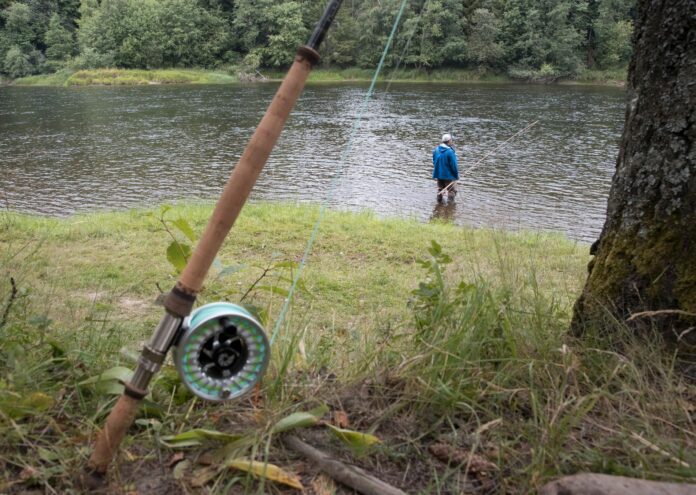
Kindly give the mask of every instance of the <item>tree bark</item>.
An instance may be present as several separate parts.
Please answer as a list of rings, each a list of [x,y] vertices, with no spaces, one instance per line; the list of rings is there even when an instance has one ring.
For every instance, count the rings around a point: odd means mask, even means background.
[[[633,44],[634,51],[628,74],[628,100],[624,128],[608,203],[606,220],[601,235],[591,250],[595,257],[588,266],[589,274],[584,290],[574,309],[572,331],[578,336],[590,328],[606,328],[609,322],[621,321],[637,332],[658,331],[668,342],[689,348],[696,344],[696,212],[696,52],[696,0],[638,0]],[[647,312],[644,317],[628,318],[637,312]]]

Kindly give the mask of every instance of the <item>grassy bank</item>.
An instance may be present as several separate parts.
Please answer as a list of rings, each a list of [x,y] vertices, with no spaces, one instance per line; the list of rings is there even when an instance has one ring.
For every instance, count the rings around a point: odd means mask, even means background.
[[[148,70],[106,69],[72,71],[66,70],[51,74],[32,76],[17,79],[11,84],[29,86],[72,86],[97,85],[183,84],[220,84],[238,82],[240,77],[223,72],[186,69]],[[521,83],[525,82],[500,74],[462,69],[441,69],[430,71],[412,69],[386,70],[380,76],[381,81],[408,82],[490,83]],[[366,82],[371,80],[374,71],[367,69],[320,69],[313,70],[309,78],[309,82]],[[556,81],[565,84],[590,84],[620,86],[624,84],[626,74],[625,70],[613,70],[609,71],[584,71],[576,78]],[[265,80],[274,81],[281,80],[285,75],[285,71],[269,70],[262,69],[254,78],[259,81]]]
[[[65,70],[50,74],[24,77],[16,80],[12,84],[26,86],[76,86],[99,85],[136,85],[159,84],[223,84],[237,82],[238,78],[227,73],[212,71],[192,69],[133,70],[129,69],[95,69],[75,71]]]
[[[289,453],[270,430],[284,415],[327,405],[324,422],[375,435],[382,441],[368,450],[353,451],[321,425],[295,431],[315,447],[354,463],[410,493],[529,493],[554,476],[586,470],[679,481],[695,479],[696,441],[693,425],[696,387],[681,378],[670,355],[660,353],[660,342],[634,343],[618,322],[611,332],[576,341],[565,336],[572,306],[585,278],[588,246],[575,244],[558,235],[463,229],[448,224],[376,219],[372,214],[328,213],[288,317],[274,345],[272,362],[258,396],[235,403],[210,405],[189,397],[169,366],[152,386],[151,403],[131,430],[109,480],[112,493],[295,493],[289,488],[230,469],[229,457],[267,461],[297,474],[309,493],[332,493],[332,484],[307,462]],[[60,220],[0,212],[0,493],[37,489],[53,494],[74,490],[74,476],[85,463],[94,433],[113,403],[118,383],[93,378],[113,366],[133,367],[133,355],[151,333],[163,310],[153,302],[160,288],[168,290],[177,278],[165,254],[172,236],[185,240],[173,222],[184,218],[200,234],[211,209],[206,205],[181,205],[168,210],[97,213]],[[271,330],[318,213],[317,208],[262,203],[245,209],[209,278],[199,302],[246,299]],[[245,435],[243,439],[195,437],[201,443],[182,450],[166,447],[162,438],[195,428]],[[621,354],[609,348],[610,339],[623,339]]]
[[[492,83],[515,82],[507,76],[491,73],[480,73],[475,71],[463,69],[438,69],[429,71],[414,69],[400,69],[396,70],[385,68],[380,75],[380,81],[407,82],[440,82],[461,83],[465,82],[472,83]],[[313,82],[370,82],[375,72],[371,69],[350,68],[346,69],[324,69],[320,68],[313,71],[308,79]],[[262,71],[263,74],[270,79],[278,80],[284,78],[284,71]]]
[[[627,68],[622,69],[600,70],[593,70],[585,69],[574,79],[562,83],[571,84],[606,85],[615,86],[623,86],[626,84],[627,76]]]

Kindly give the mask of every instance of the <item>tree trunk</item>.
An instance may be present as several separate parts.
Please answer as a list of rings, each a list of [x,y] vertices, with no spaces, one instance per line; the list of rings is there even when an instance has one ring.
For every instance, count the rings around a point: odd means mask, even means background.
[[[583,292],[574,309],[572,329],[577,336],[590,327],[607,328],[608,322],[623,321],[634,331],[658,331],[667,341],[689,348],[696,343],[696,0],[638,0],[634,37],[634,51],[628,74],[628,101],[623,134],[608,203],[607,216],[601,235],[590,251],[596,256],[589,264],[589,275]]]

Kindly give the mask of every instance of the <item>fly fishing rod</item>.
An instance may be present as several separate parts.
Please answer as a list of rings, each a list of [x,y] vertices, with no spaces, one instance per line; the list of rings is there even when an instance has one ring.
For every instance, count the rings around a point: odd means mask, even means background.
[[[487,158],[496,153],[500,150],[515,138],[520,135],[527,131],[537,124],[540,121],[536,120],[537,121],[532,122],[509,138],[496,148],[485,155],[470,167],[463,171],[460,175],[464,175],[470,172],[484,162]],[[446,194],[450,188],[461,179],[457,179],[449,184],[440,191],[440,194]]]
[[[146,395],[150,381],[160,369],[170,349],[175,346],[174,361],[183,382],[193,394],[206,400],[219,401],[236,399],[252,389],[265,372],[270,355],[269,342],[260,324],[248,311],[235,304],[219,302],[205,305],[192,312],[193,306],[209,269],[223,242],[238,216],[273,148],[296,101],[303,90],[309,74],[320,58],[318,50],[340,7],[342,0],[331,0],[306,45],[299,47],[295,59],[227,182],[202,236],[185,268],[164,301],[165,313],[142,352],[131,380],[124,384],[124,391],[111,411],[102,430],[98,433],[88,465],[86,484],[100,486],[112,460],[135,417],[140,403]]]

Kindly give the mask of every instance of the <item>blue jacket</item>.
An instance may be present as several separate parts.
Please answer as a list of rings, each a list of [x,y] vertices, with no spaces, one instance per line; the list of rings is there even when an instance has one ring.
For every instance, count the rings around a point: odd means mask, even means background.
[[[434,166],[432,179],[451,180],[458,180],[459,178],[458,167],[456,155],[453,149],[445,144],[443,143],[433,150],[433,164]]]

